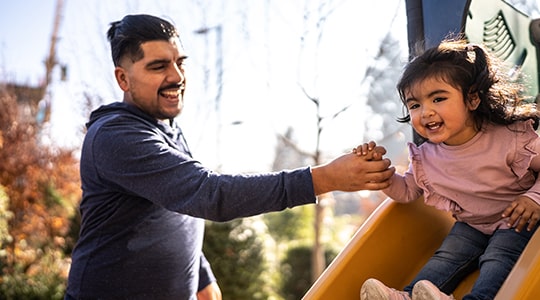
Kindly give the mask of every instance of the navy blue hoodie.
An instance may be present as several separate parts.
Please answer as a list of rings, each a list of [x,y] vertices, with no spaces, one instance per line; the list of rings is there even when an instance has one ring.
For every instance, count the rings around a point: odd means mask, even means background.
[[[124,103],[118,102],[103,106],[93,112],[87,125],[88,130],[82,148],[80,168],[83,196],[80,206],[82,219],[80,237],[72,254],[72,263],[68,281],[67,293],[77,299],[195,299],[196,292],[216,280],[202,252],[204,220],[224,221],[316,202],[309,168],[271,173],[227,175],[212,172],[193,159],[179,127],[171,120],[170,124],[158,121],[135,107]]]

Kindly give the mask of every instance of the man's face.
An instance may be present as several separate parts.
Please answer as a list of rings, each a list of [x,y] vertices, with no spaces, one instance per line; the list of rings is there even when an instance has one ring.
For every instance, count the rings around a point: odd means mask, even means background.
[[[185,79],[183,65],[184,61],[187,57],[183,51],[178,39],[172,39],[169,41],[151,41],[140,44],[144,54],[143,58],[135,62],[126,56],[115,70],[115,75],[120,87],[124,92],[124,101],[134,105],[157,119],[162,120],[170,119],[176,117],[181,111],[183,107],[183,98],[185,86]]]

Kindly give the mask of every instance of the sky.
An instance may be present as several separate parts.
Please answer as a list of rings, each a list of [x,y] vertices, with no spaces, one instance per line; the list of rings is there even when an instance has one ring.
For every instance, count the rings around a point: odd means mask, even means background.
[[[405,0],[364,1],[350,0],[328,0],[326,6],[318,6],[315,0],[293,1],[286,0],[260,1],[229,0],[167,1],[99,1],[65,0],[58,50],[59,63],[68,66],[68,81],[60,81],[57,69],[49,95],[53,103],[53,121],[48,128],[51,140],[61,145],[76,147],[82,143],[84,125],[90,109],[121,99],[120,90],[115,86],[112,65],[105,35],[109,23],[132,13],[150,13],[172,21],[179,29],[188,55],[187,68],[189,84],[186,94],[186,107],[179,119],[193,152],[206,165],[227,172],[268,171],[274,158],[277,134],[282,134],[290,127],[294,128],[296,141],[303,151],[314,151],[316,132],[314,107],[305,95],[321,99],[321,113],[329,116],[347,105],[351,107],[336,119],[327,121],[320,141],[325,160],[336,156],[367,140],[366,128],[379,130],[377,118],[371,118],[372,113],[366,105],[366,86],[362,84],[364,73],[377,54],[379,44],[389,31],[400,43],[402,64],[407,60]],[[34,85],[42,81],[45,73],[44,60],[49,50],[56,0],[33,0],[11,1],[2,0],[0,11],[0,73],[1,79]],[[222,69],[219,113],[216,109],[218,69]],[[200,28],[211,28],[203,35],[196,33]],[[222,48],[218,49],[218,32],[220,27]],[[387,97],[397,97],[392,85]],[[403,153],[390,153],[391,157],[402,157]],[[402,140],[403,150],[407,140]]]
[[[45,72],[44,61],[48,53],[50,45],[50,37],[53,26],[53,19],[55,8],[55,1],[49,0],[34,0],[12,1],[3,0],[0,5],[0,74],[3,78],[16,80],[17,82],[33,84],[38,84],[44,77]]]
[[[355,0],[330,0],[328,7],[310,7],[308,16],[304,16],[307,4],[316,1],[244,1],[238,0],[220,1],[96,1],[64,0],[65,4],[57,52],[60,63],[68,65],[68,82],[59,82],[57,73],[49,96],[53,99],[52,123],[49,128],[52,141],[75,147],[81,143],[83,128],[88,112],[83,110],[85,96],[90,95],[100,99],[99,103],[90,103],[93,107],[121,99],[121,93],[114,83],[109,51],[105,36],[109,23],[131,13],[149,13],[169,19],[179,27],[183,42],[189,54],[188,68],[190,84],[186,97],[186,108],[179,119],[193,151],[202,162],[224,171],[265,171],[270,168],[275,151],[276,136],[285,132],[288,127],[293,127],[299,144],[304,151],[313,151],[316,135],[314,109],[301,88],[313,96],[321,98],[321,110],[323,114],[331,114],[345,106],[358,101],[363,92],[360,83],[367,62],[376,55],[377,47],[386,32],[394,26],[405,39],[404,14],[403,0],[389,0],[384,3],[376,2],[367,7]],[[21,83],[37,84],[43,79],[45,71],[43,62],[48,53],[56,2],[52,0],[3,1],[0,14],[0,72],[1,77]],[[364,110],[361,105],[354,105],[336,121],[327,123],[320,145],[327,158],[338,155],[362,142],[364,123],[361,116]],[[218,50],[216,30],[203,36],[194,32],[203,27],[214,28],[219,25],[223,27],[222,35],[223,47],[221,51],[223,73],[220,112],[215,111]],[[317,14],[328,14],[321,41],[317,42],[318,33],[315,29],[320,18]],[[401,11],[401,21],[391,22],[397,11]]]

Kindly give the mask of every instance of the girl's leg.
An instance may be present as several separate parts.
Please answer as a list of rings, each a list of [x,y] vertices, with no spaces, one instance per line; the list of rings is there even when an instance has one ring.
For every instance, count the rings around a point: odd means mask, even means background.
[[[460,282],[469,274],[478,268],[478,260],[487,246],[490,237],[482,233],[462,222],[456,222],[440,247],[424,266],[413,281],[404,290],[410,293],[414,285],[421,280],[428,280],[438,287],[441,291],[447,294],[451,294]]]
[[[512,229],[501,229],[496,231],[491,237],[484,253],[479,260],[480,274],[474,285],[470,294],[466,295],[463,299],[493,299],[520,256],[534,232],[535,231],[528,232],[525,230],[519,233]]]

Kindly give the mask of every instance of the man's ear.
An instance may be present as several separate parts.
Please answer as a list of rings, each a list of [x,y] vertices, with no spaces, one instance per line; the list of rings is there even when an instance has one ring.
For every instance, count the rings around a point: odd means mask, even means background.
[[[481,101],[480,96],[479,98],[478,92],[473,92],[475,93],[469,93],[468,96],[468,104],[469,110],[471,110],[472,111],[477,109]]]
[[[125,92],[129,90],[129,86],[127,74],[125,69],[121,67],[116,67],[114,72],[116,80],[120,88]]]

